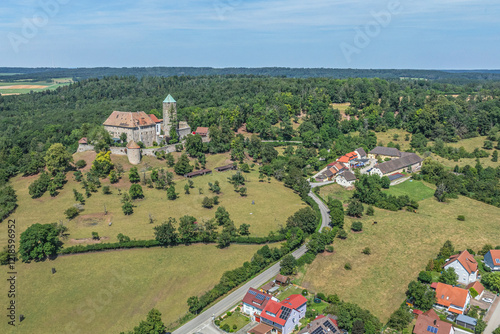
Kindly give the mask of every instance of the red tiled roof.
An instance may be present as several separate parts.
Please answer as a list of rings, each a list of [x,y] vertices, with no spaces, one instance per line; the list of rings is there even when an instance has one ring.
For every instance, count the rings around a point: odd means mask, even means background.
[[[264,293],[253,288],[250,288],[247,293],[243,299],[243,303],[250,305],[260,310],[264,309],[268,302],[272,297],[271,295]],[[258,299],[256,298],[259,294],[264,296],[266,298],[262,299]],[[254,292],[255,294],[251,293],[250,291]]]
[[[450,257],[448,262],[444,265],[445,267],[453,262],[458,260],[460,264],[464,267],[469,274],[470,274],[476,271],[478,266],[477,262],[471,254],[466,250],[458,254],[454,255]]]
[[[295,294],[293,295],[292,295],[282,301],[281,300],[281,304],[287,307],[295,309],[299,308],[301,306],[307,302],[307,299],[303,296],[299,294]]]
[[[163,121],[162,119],[158,119],[154,114],[149,114],[149,116],[153,122],[157,123],[161,123]]]
[[[196,134],[203,135],[201,136],[206,135],[207,135],[209,130],[209,128],[207,127],[197,127],[196,132]]]
[[[467,287],[468,290],[472,288],[473,288],[477,291],[480,296],[483,291],[484,291],[484,287],[479,281],[475,281],[477,282],[470,283]]]
[[[338,163],[338,162],[334,164],[333,168],[334,168],[338,171],[339,171],[345,168],[345,167],[342,163]]]
[[[127,146],[128,149],[140,149],[140,147],[136,142],[132,140],[132,141],[129,142]]]
[[[434,283],[431,283],[430,287],[431,285],[431,288],[436,289],[437,287],[437,282],[432,282]]]
[[[85,137],[81,138],[78,142],[80,144],[87,144],[88,142],[87,138]]]
[[[498,259],[500,262],[500,250],[495,249],[494,251],[493,249],[489,251],[491,255],[494,267],[495,266],[499,266],[499,263],[495,261]]]
[[[452,307],[450,307],[449,306],[448,311],[451,312],[458,314],[463,314],[463,311],[456,309]]]
[[[416,309],[415,309],[412,311],[413,313],[418,315],[423,314],[423,311]]]
[[[347,163],[349,162],[349,158],[348,157],[344,155],[344,156],[341,157],[337,159],[337,162]]]
[[[452,324],[442,321],[441,321],[436,312],[432,309],[418,316],[413,332],[415,334],[431,334],[427,330],[429,326],[437,328],[438,330],[437,334],[449,334],[452,328]]]
[[[284,283],[288,282],[289,278],[286,276],[279,274],[275,278],[277,282]]]
[[[149,115],[142,111],[136,112],[131,112],[113,111],[109,118],[102,124],[106,126],[111,126],[131,128],[135,128],[139,126],[151,126],[157,124],[152,121]]]
[[[264,309],[261,314],[261,317],[273,322],[277,323],[283,326],[286,323],[287,319],[281,319],[280,315],[282,311],[281,307],[284,306],[288,308],[294,309],[298,308],[307,302],[307,299],[303,296],[298,294],[294,294],[285,299],[279,303],[272,300],[269,301]],[[266,313],[268,312],[276,316],[272,316]]]
[[[273,329],[274,328],[265,324],[260,323],[255,327],[248,331],[248,333],[255,334],[267,334],[272,332]]]
[[[458,306],[465,307],[468,295],[468,290],[442,283],[438,281],[436,289],[436,295],[437,303],[444,306],[448,307],[452,304]]]

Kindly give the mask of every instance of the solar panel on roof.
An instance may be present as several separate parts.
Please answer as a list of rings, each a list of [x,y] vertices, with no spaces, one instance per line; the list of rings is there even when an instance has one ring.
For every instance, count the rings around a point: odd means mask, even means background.
[[[287,320],[291,312],[291,309],[284,306],[282,306],[281,309],[282,311],[279,317],[280,319]]]
[[[428,331],[435,334],[438,332],[438,328],[432,326],[428,326],[427,328],[427,332]]]
[[[335,327],[331,322],[327,320],[327,321],[324,322],[323,325],[328,328],[334,333],[337,331]]]
[[[256,295],[258,293],[252,290],[250,290],[247,292],[253,295]]]
[[[265,298],[265,296],[261,294],[257,294],[256,297],[256,299],[260,300],[264,300]]]
[[[325,332],[322,327],[318,327],[318,328],[314,330],[311,334],[325,334]]]

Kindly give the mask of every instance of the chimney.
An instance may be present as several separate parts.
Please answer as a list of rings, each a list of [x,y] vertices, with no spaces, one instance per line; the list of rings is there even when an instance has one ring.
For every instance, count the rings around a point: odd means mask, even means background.
[[[436,325],[437,324],[437,320],[435,319],[434,321],[434,325]]]

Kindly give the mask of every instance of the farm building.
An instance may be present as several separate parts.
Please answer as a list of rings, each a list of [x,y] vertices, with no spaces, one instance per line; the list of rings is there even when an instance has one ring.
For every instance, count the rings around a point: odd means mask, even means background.
[[[204,169],[196,171],[195,171],[185,174],[184,177],[188,178],[197,177],[195,176],[200,176],[213,173],[212,172],[212,171],[208,169]]]
[[[336,179],[335,179],[338,184],[344,187],[348,187],[353,186],[356,180],[356,176],[351,171],[347,170],[337,176]]]
[[[237,166],[233,164],[228,164],[228,165],[217,167],[215,169],[216,171],[221,172],[227,171],[230,170],[236,170],[237,168]]]
[[[409,171],[407,172],[418,170],[420,169],[423,160],[417,154],[413,153],[409,153],[403,152],[403,157],[385,162],[377,164],[374,167],[370,172],[371,176],[375,174],[381,177],[386,176],[393,173],[399,173]]]
[[[397,149],[395,148],[378,146],[372,150],[368,152],[368,157],[371,159],[379,159],[383,160],[388,159],[397,159],[401,157],[401,152]]]

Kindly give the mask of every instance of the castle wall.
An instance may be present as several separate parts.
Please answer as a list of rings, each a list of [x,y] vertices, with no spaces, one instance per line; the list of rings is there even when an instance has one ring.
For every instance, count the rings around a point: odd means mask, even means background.
[[[112,138],[119,138],[122,133],[127,133],[127,142],[131,140],[137,142],[141,141],[146,147],[153,146],[153,142],[157,140],[156,125],[149,126],[145,127],[135,128],[129,128],[112,126],[108,126],[104,125],[105,129],[109,132]]]

